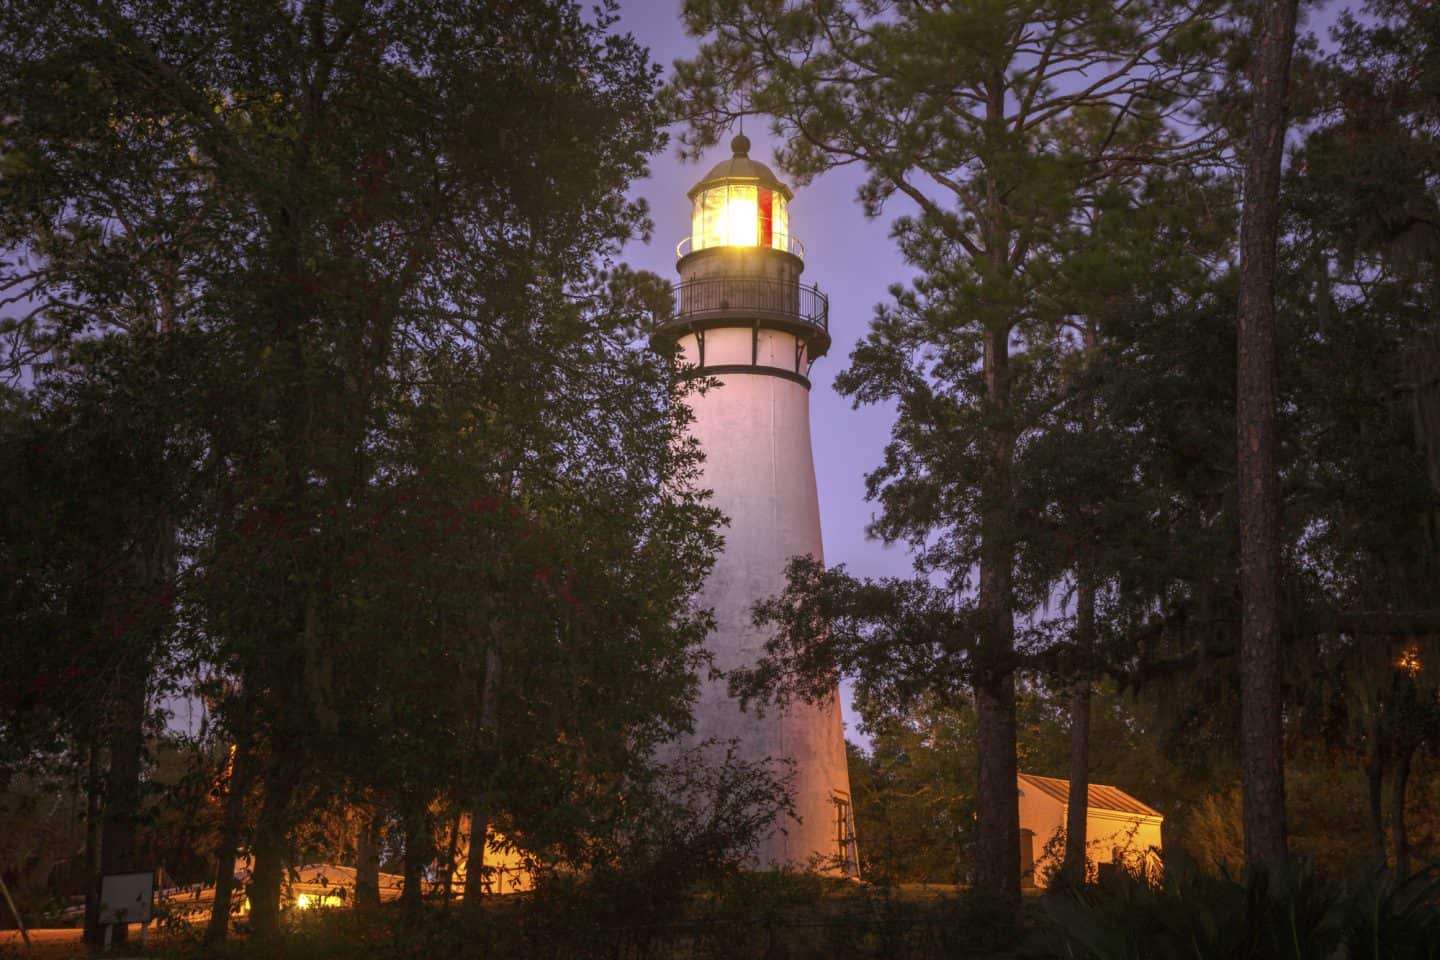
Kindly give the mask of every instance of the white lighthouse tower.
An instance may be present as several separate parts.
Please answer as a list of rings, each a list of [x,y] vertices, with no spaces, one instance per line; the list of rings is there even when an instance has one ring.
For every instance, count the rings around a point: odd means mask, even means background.
[[[655,337],[676,345],[690,375],[716,378],[722,386],[688,399],[694,414],[692,430],[705,452],[704,484],[714,491],[714,504],[729,518],[724,551],[702,589],[700,602],[714,610],[718,627],[707,642],[716,668],[723,673],[757,662],[769,633],[752,625],[752,605],[785,589],[785,564],[795,555],[824,559],[809,420],[810,365],[830,348],[827,299],[812,285],[802,284],[803,248],[790,232],[789,203],[794,194],[765,165],[749,158],[750,142],[742,134],[732,142],[733,157],[722,162],[688,192],[693,205],[691,234],[677,247],[676,315],[656,328]],[[859,875],[838,691],[822,702],[747,713],[728,693],[724,678],[704,682],[695,707],[694,741],[734,740],[744,760],[788,759],[793,765],[793,798],[798,818],[779,824],[757,853],[761,867],[816,868],[832,874]]]

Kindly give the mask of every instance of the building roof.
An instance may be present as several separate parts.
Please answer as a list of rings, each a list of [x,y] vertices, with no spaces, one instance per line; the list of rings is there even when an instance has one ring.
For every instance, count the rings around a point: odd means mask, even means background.
[[[1091,783],[1088,788],[1088,808],[1153,817],[1164,817],[1161,813],[1117,787]],[[1022,787],[1029,786],[1063,804],[1068,804],[1070,784],[1068,780],[1052,778],[1020,773],[1018,779]]]
[[[732,140],[732,157],[719,163],[711,169],[709,173],[692,187],[687,194],[692,199],[701,192],[721,183],[752,182],[761,187],[778,191],[788,199],[793,199],[793,193],[789,187],[779,180],[767,165],[749,158],[750,140],[742,134]]]

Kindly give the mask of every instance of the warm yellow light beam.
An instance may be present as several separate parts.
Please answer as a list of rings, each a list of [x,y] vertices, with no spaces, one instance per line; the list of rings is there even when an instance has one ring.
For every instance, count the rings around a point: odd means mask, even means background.
[[[723,243],[732,246],[757,246],[759,233],[757,191],[754,187],[730,186],[722,215],[722,229]]]

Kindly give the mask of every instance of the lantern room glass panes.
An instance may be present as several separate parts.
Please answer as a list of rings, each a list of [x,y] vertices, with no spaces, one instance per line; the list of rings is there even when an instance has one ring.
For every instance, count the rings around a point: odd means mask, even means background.
[[[692,211],[691,250],[699,250],[720,246],[762,246],[789,251],[788,206],[784,195],[777,191],[746,184],[721,184],[696,194]]]
[[[750,246],[758,243],[758,227],[757,188],[753,186],[731,185],[727,187],[728,194],[724,207],[722,235],[725,239],[721,243],[733,246]]]
[[[788,212],[788,204],[783,194],[775,193],[773,197],[772,214],[772,240],[765,245],[778,249],[794,252],[790,243]]]

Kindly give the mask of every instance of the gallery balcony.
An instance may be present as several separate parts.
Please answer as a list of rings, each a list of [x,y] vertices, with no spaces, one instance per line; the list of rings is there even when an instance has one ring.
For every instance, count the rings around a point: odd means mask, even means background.
[[[674,316],[660,326],[673,334],[681,330],[733,325],[758,325],[783,329],[828,348],[830,340],[828,329],[828,297],[811,284],[768,278],[737,276],[720,276],[685,280],[673,285]]]

